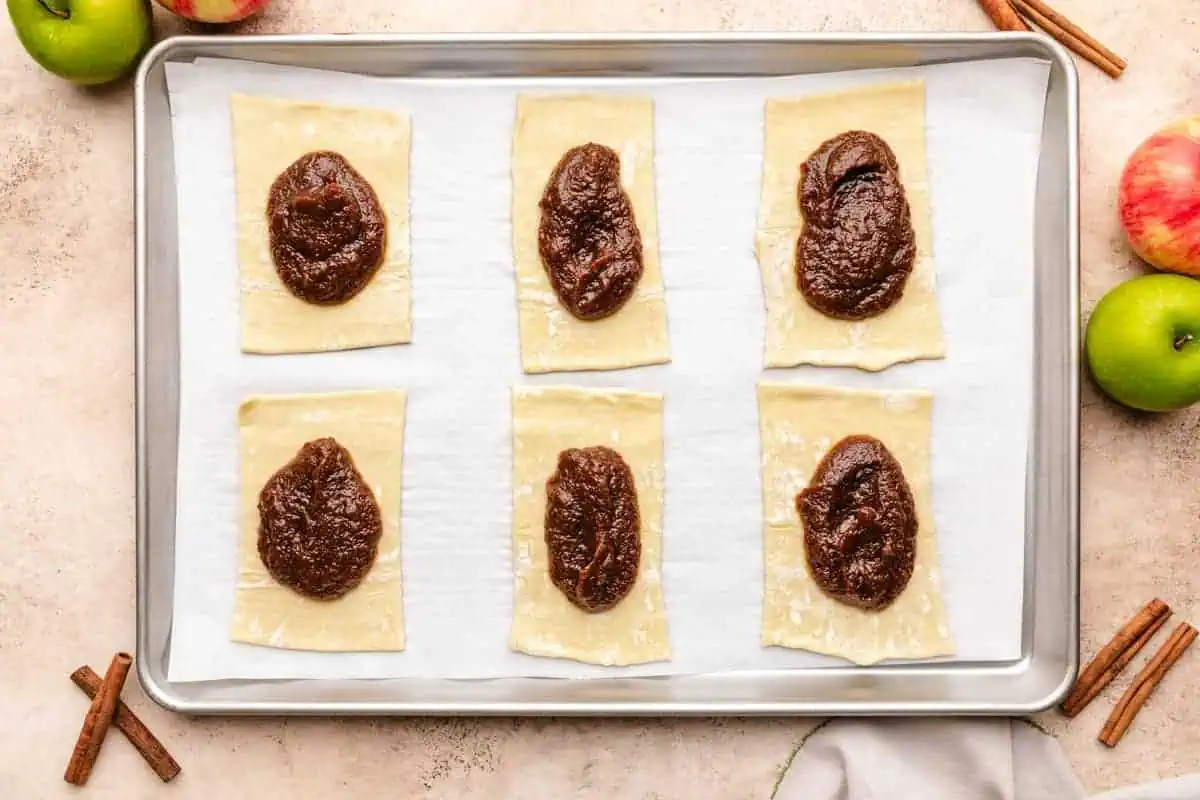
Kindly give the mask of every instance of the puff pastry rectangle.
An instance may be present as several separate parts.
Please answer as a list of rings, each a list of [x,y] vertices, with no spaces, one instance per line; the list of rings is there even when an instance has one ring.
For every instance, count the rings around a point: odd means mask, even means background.
[[[239,563],[234,616],[229,636],[234,641],[286,649],[325,651],[400,651],[405,647],[400,540],[401,491],[406,395],[400,391],[389,390],[323,394],[249,397],[239,409],[241,464],[241,497]],[[313,600],[277,583],[263,565],[257,551],[258,516],[257,499],[263,485],[280,468],[289,462],[307,441],[331,435],[349,451],[360,474],[371,487],[380,507],[383,525],[375,563],[361,584],[340,598],[330,601]]]
[[[526,373],[615,369],[670,361],[664,284],[660,266],[654,159],[653,101],[649,98],[593,95],[519,96],[512,157],[513,183],[512,213],[522,367]],[[632,297],[615,315],[599,320],[579,320],[562,307],[552,289],[539,256],[537,236],[540,219],[539,203],[551,173],[567,149],[590,142],[606,145],[618,153],[621,161],[622,184],[631,201],[642,239],[644,271]]]
[[[930,457],[932,394],[918,391],[867,391],[764,382],[758,388],[762,450],[765,577],[761,638],[763,644],[803,649],[848,659],[861,665],[888,659],[913,659],[952,655],[955,649],[942,597],[932,501]],[[824,454],[843,437],[860,433],[880,439],[898,461],[913,492],[918,520],[915,567],[909,583],[893,604],[880,612],[868,612],[837,602],[822,593],[807,570],[803,528],[795,504],[796,495],[805,487]]]
[[[240,272],[242,351],[268,354],[328,351],[406,343],[411,340],[409,169],[411,130],[409,117],[388,110],[352,107],[235,94],[231,98],[236,183],[238,255]],[[338,152],[372,185],[387,218],[385,260],[366,287],[344,304],[329,306],[312,305],[292,295],[277,277],[268,246],[266,206],[270,187],[280,173],[301,156],[320,149]]]
[[[629,665],[670,659],[670,648],[662,585],[662,528],[664,471],[662,425],[662,397],[654,393],[557,388],[515,388],[513,394],[513,550],[515,590],[510,646],[514,651],[604,665]],[[545,536],[546,482],[556,469],[558,454],[564,449],[606,444],[621,453],[634,475],[641,519],[641,560],[637,579],[630,593],[613,608],[601,613],[587,613],[574,606],[550,580]]]
[[[770,99],[766,104],[763,178],[756,237],[756,251],[762,275],[766,313],[765,364],[768,368],[800,365],[849,366],[876,372],[899,362],[945,357],[945,348],[937,296],[925,146],[925,91],[923,81],[879,85],[794,99]],[[796,284],[794,261],[802,220],[797,197],[800,167],[824,141],[849,130],[864,130],[882,137],[896,154],[902,181],[910,206],[917,247],[916,259],[901,300],[878,316],[855,322],[829,318],[808,305]]]

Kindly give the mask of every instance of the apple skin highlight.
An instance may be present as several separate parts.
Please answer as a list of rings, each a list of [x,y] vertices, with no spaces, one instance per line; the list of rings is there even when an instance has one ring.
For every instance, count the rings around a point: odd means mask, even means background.
[[[1121,223],[1133,249],[1142,259],[1157,269],[1200,277],[1200,115],[1182,120],[1155,133],[1142,143],[1129,158],[1121,176],[1118,198]]]
[[[160,5],[173,13],[191,20],[209,23],[228,23],[240,21],[260,11],[268,4],[270,0],[156,0]]]

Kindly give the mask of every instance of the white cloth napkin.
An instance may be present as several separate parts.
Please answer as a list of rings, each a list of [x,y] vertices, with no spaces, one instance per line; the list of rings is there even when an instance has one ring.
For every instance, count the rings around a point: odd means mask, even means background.
[[[1027,722],[1008,719],[886,719],[836,719],[818,728],[800,747],[773,795],[776,800],[1076,800],[1087,797],[1057,741]],[[1200,774],[1174,780],[1125,788],[1093,797],[1093,800],[1200,800]]]
[[[1200,800],[1200,774],[1192,774],[1173,779],[1117,789],[1096,796],[1091,800]]]

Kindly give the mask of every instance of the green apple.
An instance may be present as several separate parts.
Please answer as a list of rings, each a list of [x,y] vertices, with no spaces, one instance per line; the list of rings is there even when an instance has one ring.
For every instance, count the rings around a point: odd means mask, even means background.
[[[1177,410],[1200,400],[1200,281],[1180,275],[1152,274],[1130,280],[1109,291],[1097,305],[1088,323],[1085,342],[1086,355],[1093,377],[1106,393],[1120,403],[1135,409],[1160,412]]]
[[[129,71],[150,41],[150,11],[147,0],[7,0],[8,10],[19,40],[35,61],[48,70],[75,83],[87,85],[105,83],[121,77]]]

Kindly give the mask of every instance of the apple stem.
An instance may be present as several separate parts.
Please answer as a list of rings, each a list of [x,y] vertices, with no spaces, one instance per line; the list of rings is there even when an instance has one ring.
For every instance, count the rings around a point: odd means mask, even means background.
[[[1194,339],[1193,334],[1183,334],[1176,337],[1173,344],[1176,351],[1180,351],[1187,345],[1191,343]]]
[[[37,0],[38,3],[45,9],[56,16],[63,19],[69,19],[70,15],[69,0]]]

